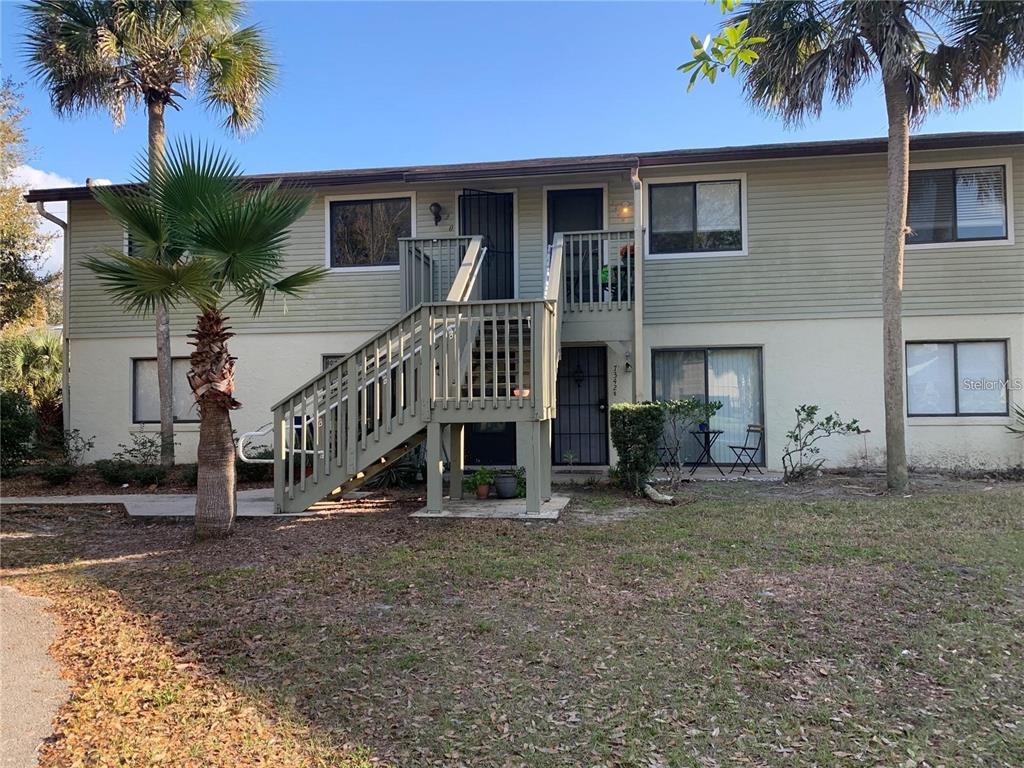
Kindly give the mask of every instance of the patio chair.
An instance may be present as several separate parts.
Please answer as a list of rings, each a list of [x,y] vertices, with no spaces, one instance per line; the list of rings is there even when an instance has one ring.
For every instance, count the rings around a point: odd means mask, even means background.
[[[763,474],[762,470],[755,462],[763,443],[764,427],[758,424],[750,424],[747,428],[745,440],[742,445],[728,445],[737,458],[730,470],[730,475],[740,464],[744,466],[744,476],[752,468],[757,470],[758,474]]]

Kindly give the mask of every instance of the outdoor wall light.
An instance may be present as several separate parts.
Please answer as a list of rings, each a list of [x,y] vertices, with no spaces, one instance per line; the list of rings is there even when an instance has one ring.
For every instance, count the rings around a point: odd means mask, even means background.
[[[429,205],[429,210],[433,217],[435,225],[438,225],[441,221],[444,211],[444,210],[441,204],[437,202],[434,202]]]
[[[624,372],[629,373],[632,371],[631,353],[627,351],[625,354]]]
[[[620,204],[619,209],[619,217],[625,219],[632,218],[633,212],[633,206],[631,201],[625,201]]]

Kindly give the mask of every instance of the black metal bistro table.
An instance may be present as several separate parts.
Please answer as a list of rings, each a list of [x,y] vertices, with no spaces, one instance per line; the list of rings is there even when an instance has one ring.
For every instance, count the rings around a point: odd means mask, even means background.
[[[704,431],[696,430],[690,432],[702,447],[702,452],[694,464],[690,472],[691,477],[695,473],[697,469],[705,459],[718,470],[724,478],[726,474],[713,458],[712,451],[713,446],[719,437],[724,433],[723,430],[713,430],[709,429]]]

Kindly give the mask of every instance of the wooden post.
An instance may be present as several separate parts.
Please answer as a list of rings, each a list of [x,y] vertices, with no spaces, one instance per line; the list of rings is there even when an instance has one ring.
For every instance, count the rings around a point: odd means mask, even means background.
[[[441,455],[441,425],[436,419],[427,423],[427,455],[426,459],[427,487],[427,512],[442,512],[442,491],[443,469]]]
[[[292,464],[287,447],[287,424],[285,420],[286,407],[282,406],[274,411],[274,497],[274,512],[280,513],[285,511],[285,485],[287,473],[291,471]]]
[[[552,421],[548,419],[539,423],[538,430],[540,440],[539,447],[539,464],[541,471],[540,488],[539,492],[541,501],[547,501],[551,499],[552,495],[551,485],[552,481]]]
[[[463,495],[464,461],[464,447],[465,425],[460,423],[454,423],[449,426],[450,432],[449,438],[450,444],[449,495],[451,499],[462,499]]]
[[[516,425],[516,441],[517,463],[525,469],[527,490],[526,501],[526,508],[527,514],[539,514],[540,510],[541,467],[540,462],[540,423],[535,421],[518,421]]]

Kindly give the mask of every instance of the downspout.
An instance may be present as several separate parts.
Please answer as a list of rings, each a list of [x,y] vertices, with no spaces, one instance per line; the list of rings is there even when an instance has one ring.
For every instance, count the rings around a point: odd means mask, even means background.
[[[638,402],[649,399],[645,395],[644,318],[644,278],[645,264],[643,186],[640,176],[640,162],[638,158],[631,173],[634,195],[634,299],[633,389],[633,401]]]
[[[69,305],[69,248],[68,225],[66,221],[46,210],[45,205],[42,201],[37,201],[36,208],[39,215],[59,227],[63,231],[62,290],[63,320],[62,325],[62,413],[63,427],[65,431],[70,430],[71,418],[70,374],[70,347],[68,337]],[[68,210],[70,215],[70,203]]]

